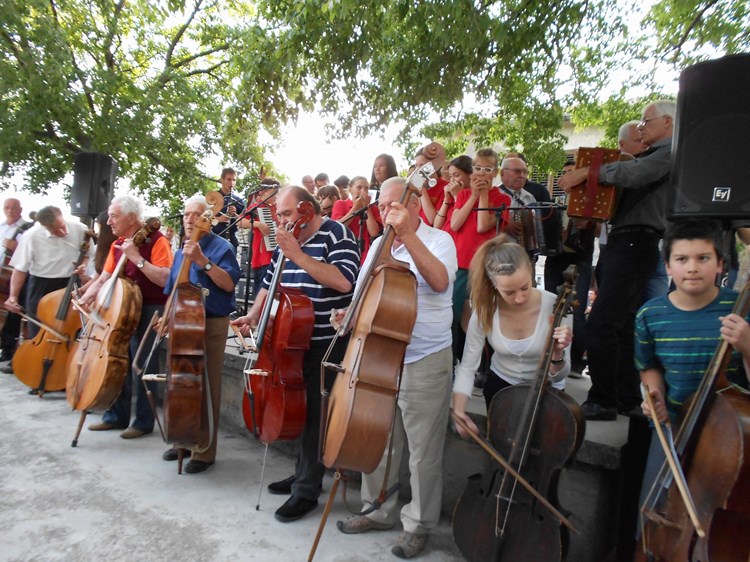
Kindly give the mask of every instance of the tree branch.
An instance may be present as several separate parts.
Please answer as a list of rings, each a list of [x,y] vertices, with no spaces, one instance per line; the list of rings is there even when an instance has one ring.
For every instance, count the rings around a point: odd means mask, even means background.
[[[75,72],[77,78],[81,85],[90,111],[92,115],[96,115],[96,109],[92,94],[86,83],[83,73],[77,64],[73,50],[66,41],[72,66]],[[54,21],[57,25],[59,31],[62,35],[63,29],[60,23],[56,6],[54,0],[50,0],[50,5]]]
[[[202,57],[210,55],[218,52],[227,50],[230,46],[229,43],[224,43],[213,48],[209,49],[196,53],[181,60],[173,64],[172,67],[174,69],[181,67]]]
[[[689,35],[702,19],[705,13],[711,8],[718,3],[719,0],[710,0],[701,10],[700,9],[688,26],[676,44],[673,44],[670,50],[675,51],[675,53],[671,61],[675,63],[682,51],[682,48],[687,40]]]
[[[191,24],[193,20],[199,11],[203,0],[196,0],[193,10],[186,21],[178,30],[171,42],[166,53],[164,73],[172,66],[172,61],[171,61],[175,48]]]

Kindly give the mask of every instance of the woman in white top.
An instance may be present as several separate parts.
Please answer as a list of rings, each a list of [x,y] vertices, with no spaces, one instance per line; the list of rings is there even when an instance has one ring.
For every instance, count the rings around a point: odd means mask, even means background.
[[[493,396],[502,388],[534,380],[541,357],[544,353],[556,298],[554,294],[533,287],[533,266],[524,248],[513,242],[506,235],[502,234],[483,244],[472,259],[469,278],[472,313],[468,326],[462,360],[457,368],[453,391],[453,411],[475,431],[476,427],[466,413],[466,405],[472,392],[475,373],[479,366],[486,338],[493,350],[488,377],[483,390],[488,409]],[[553,386],[560,389],[564,388],[564,378],[570,373],[569,346],[572,340],[572,320],[568,316],[554,332],[555,343],[548,375]],[[457,428],[461,434],[465,433],[461,428]]]

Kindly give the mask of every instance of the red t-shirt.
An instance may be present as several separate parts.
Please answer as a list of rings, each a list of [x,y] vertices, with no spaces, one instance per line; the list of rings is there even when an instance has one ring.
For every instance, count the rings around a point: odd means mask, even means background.
[[[257,224],[258,220],[254,221],[253,231],[253,247],[251,263],[251,267],[254,269],[270,264],[273,253],[273,251],[267,248],[262,232],[258,229]],[[272,220],[278,225],[275,207],[264,204],[260,206],[270,208]]]
[[[339,221],[350,212],[353,207],[353,199],[337,200],[332,208],[331,219]],[[359,240],[361,222],[361,216],[357,216],[348,221],[346,225],[352,232],[357,240]],[[363,263],[371,244],[372,240],[365,223],[363,234],[364,247],[362,251],[361,259]],[[376,205],[371,204],[367,212],[372,215],[382,229],[382,220]]]
[[[452,231],[457,251],[458,267],[462,269],[468,269],[472,258],[481,244],[495,236],[496,229],[491,229],[483,233],[477,233],[477,212],[472,211],[462,226],[456,231]],[[504,204],[510,207],[511,201],[509,196],[503,193],[496,187],[489,189],[488,207],[499,207]],[[467,202],[471,195],[471,189],[464,189],[458,193],[454,206],[451,211],[462,208]],[[504,210],[501,215],[502,227],[509,220],[508,211]],[[473,206],[476,209],[479,205],[478,197]],[[449,211],[449,217],[453,214]]]
[[[445,196],[444,189],[449,182],[442,178],[438,178],[436,185],[430,188],[427,188],[427,193],[432,203],[436,213],[437,213],[442,205]],[[420,216],[428,225],[432,226],[433,223],[427,219],[422,209],[420,209]]]

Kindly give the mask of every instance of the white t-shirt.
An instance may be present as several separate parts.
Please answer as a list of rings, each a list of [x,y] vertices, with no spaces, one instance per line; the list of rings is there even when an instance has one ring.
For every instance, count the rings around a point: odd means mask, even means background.
[[[68,232],[63,238],[51,234],[43,225],[37,224],[25,233],[19,240],[18,246],[10,262],[10,266],[22,272],[27,272],[36,277],[49,278],[69,278],[74,269],[74,265],[79,256],[88,229],[83,223],[66,221]],[[93,254],[93,244],[89,244],[86,255],[90,258]]]
[[[556,300],[556,295],[535,288],[531,290],[541,293],[541,305],[533,335],[521,341],[528,342],[523,346],[509,345],[508,341],[514,342],[520,340],[508,340],[502,334],[500,328],[500,314],[497,310],[493,316],[492,331],[487,335],[481,328],[476,313],[472,313],[467,329],[466,340],[461,363],[457,368],[453,391],[470,396],[474,385],[474,376],[479,366],[486,337],[493,350],[490,367],[495,374],[507,382],[514,385],[519,383],[532,381],[536,375],[540,360],[546,347],[550,327],[549,318],[553,311]],[[566,362],[560,372],[555,375],[553,386],[560,389],[564,388],[564,378],[570,373],[569,346],[565,351]],[[572,327],[572,316],[566,316],[561,324]]]

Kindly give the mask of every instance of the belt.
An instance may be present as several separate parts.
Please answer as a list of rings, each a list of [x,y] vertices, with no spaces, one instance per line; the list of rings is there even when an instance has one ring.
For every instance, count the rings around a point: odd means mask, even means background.
[[[612,236],[620,234],[638,233],[655,235],[661,237],[663,236],[663,232],[652,227],[645,225],[626,225],[628,226],[615,227],[610,231],[609,236]]]

